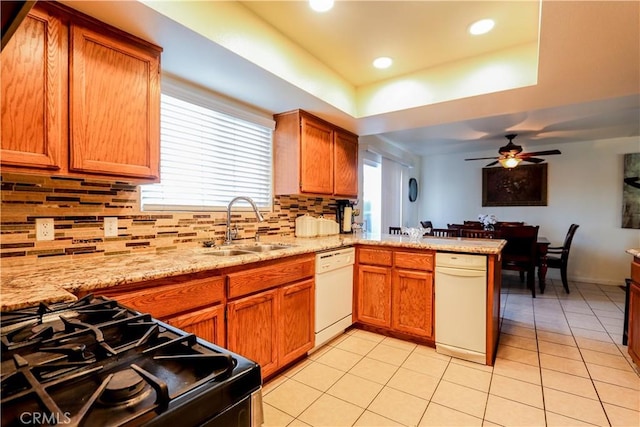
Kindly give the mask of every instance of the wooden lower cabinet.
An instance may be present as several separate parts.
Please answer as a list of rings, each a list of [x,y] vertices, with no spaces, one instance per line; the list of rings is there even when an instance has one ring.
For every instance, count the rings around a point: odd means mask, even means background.
[[[433,252],[414,252],[402,250],[371,248],[359,248],[357,270],[355,320],[362,324],[386,329],[390,331],[406,334],[428,340],[433,340]]]
[[[280,306],[278,336],[278,352],[279,364],[283,366],[297,359],[313,347],[315,336],[314,330],[315,308],[315,295],[314,278],[303,282],[283,287],[279,290]]]
[[[260,364],[263,377],[267,377],[278,369],[278,351],[277,342],[278,320],[278,290],[274,289],[234,301],[227,304],[227,327],[228,349],[244,356]]]
[[[225,338],[224,316],[225,306],[221,304],[213,307],[209,307],[184,314],[170,317],[162,320],[175,327],[194,334],[203,339],[210,342],[223,347],[226,345]]]
[[[310,279],[305,281],[263,292],[228,303],[227,308],[228,348],[260,364],[263,377],[268,377],[281,367],[297,359],[313,347],[314,341],[314,280]]]
[[[392,276],[391,272],[391,268],[378,266],[362,265],[358,269],[358,273],[357,320],[374,326],[387,327],[391,327],[391,280]]]
[[[394,330],[424,337],[433,337],[433,273],[429,272],[400,269],[396,269],[393,273],[392,286],[392,321],[391,326]]]
[[[227,274],[230,300],[227,304],[227,348],[260,364],[263,378],[267,378],[281,368],[306,354],[314,346],[315,294],[314,265],[315,255],[306,255],[286,261],[270,262],[265,265],[251,269],[244,269]]]

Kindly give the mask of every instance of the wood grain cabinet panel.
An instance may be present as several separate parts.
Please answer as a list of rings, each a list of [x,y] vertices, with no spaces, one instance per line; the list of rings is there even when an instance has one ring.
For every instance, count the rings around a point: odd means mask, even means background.
[[[358,194],[358,140],[357,136],[339,131],[334,131],[334,195],[338,196],[356,198]]]
[[[267,262],[262,267],[246,268],[227,274],[228,296],[230,300],[227,305],[227,340],[229,349],[261,364],[263,378],[267,378],[281,368],[302,356],[313,347],[315,340],[314,326],[315,318],[315,254],[307,254],[289,259]]]
[[[260,364],[263,378],[268,376],[275,372],[278,367],[278,315],[279,311],[278,302],[278,290],[274,289],[227,303],[227,326],[228,330],[227,337],[229,350],[233,351],[250,359]]]
[[[364,322],[373,326],[387,327],[391,327],[391,269],[386,267],[363,265],[358,267],[358,280],[356,317],[356,321]]]
[[[10,41],[2,51],[0,69],[0,79],[2,106],[1,119],[1,148],[0,159],[3,166],[10,166],[57,171],[62,168],[63,146],[66,142],[65,112],[67,108],[66,100],[67,70],[66,62],[67,58],[65,46],[67,34],[59,17],[40,8],[34,8],[23,21]]]
[[[302,110],[296,110],[289,112],[275,115],[276,127],[274,134],[274,193],[278,195],[301,194],[313,194],[352,197],[357,197],[358,173],[358,136],[329,123]]]
[[[56,2],[37,2],[1,54],[2,125],[1,164],[13,171],[86,177],[124,178],[140,182],[153,182],[159,180],[160,116],[160,57],[162,49]]]
[[[295,360],[313,348],[315,336],[314,329],[315,307],[314,288],[314,280],[312,279],[281,288],[279,293],[280,301],[278,351],[279,364],[283,366]]]
[[[392,288],[392,329],[414,335],[430,338],[433,336],[433,272],[397,269],[393,271]]]
[[[225,309],[224,303],[219,305],[198,310],[186,314],[170,317],[162,320],[175,327],[196,335],[205,340],[220,346],[226,347],[225,336],[225,327],[224,323]]]
[[[159,151],[160,97],[159,74],[160,53],[142,48],[83,26],[71,25],[72,44],[70,78],[71,170],[81,172],[154,179],[159,177]]]
[[[370,247],[357,247],[357,267],[358,275],[355,291],[355,299],[356,303],[354,321],[367,325],[382,328],[388,331],[408,335],[430,341],[434,339],[433,278],[434,256],[433,251],[412,251]]]
[[[334,182],[333,177],[334,158],[333,157],[333,136],[331,128],[321,123],[312,120],[303,116],[301,120],[301,169],[300,190],[304,193],[332,194]]]

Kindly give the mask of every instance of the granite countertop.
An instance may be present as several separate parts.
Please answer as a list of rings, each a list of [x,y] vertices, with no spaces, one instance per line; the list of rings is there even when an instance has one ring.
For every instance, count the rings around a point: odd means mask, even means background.
[[[627,249],[626,252],[634,256],[635,257],[640,257],[640,248],[633,248],[631,249]]]
[[[106,257],[76,258],[69,260],[53,262],[45,261],[16,266],[3,267],[0,276],[0,310],[4,312],[36,305],[41,302],[50,303],[76,300],[75,291],[93,291],[103,288],[185,274],[217,269],[307,253],[311,253],[356,244],[363,244],[479,254],[499,254],[506,243],[505,240],[446,238],[429,237],[416,240],[400,235],[365,235],[342,235],[313,238],[300,238],[284,237],[267,240],[261,243],[285,243],[293,246],[284,249],[226,257],[214,256],[210,254],[215,248],[189,248],[161,253],[151,253]]]

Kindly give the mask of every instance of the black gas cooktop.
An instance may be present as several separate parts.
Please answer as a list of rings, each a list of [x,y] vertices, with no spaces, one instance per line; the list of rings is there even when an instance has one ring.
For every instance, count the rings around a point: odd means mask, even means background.
[[[146,425],[201,425],[260,388],[261,379],[259,366],[244,358],[170,326],[151,317],[122,306],[109,298],[88,296],[76,302],[47,305],[0,314],[2,355],[1,370],[1,386],[2,426],[27,425],[73,425],[96,426]]]

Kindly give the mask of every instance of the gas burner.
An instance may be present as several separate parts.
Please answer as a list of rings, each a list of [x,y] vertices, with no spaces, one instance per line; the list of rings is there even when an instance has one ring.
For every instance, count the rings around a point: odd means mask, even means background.
[[[0,340],[2,350],[0,387],[1,427],[20,425],[26,414],[35,414],[45,424],[95,425],[126,426],[199,425],[225,408],[235,407],[239,400],[248,401],[250,393],[259,390],[261,382],[259,365],[155,319],[150,315],[127,308],[108,298],[88,296],[76,302],[46,305],[0,314],[2,325]],[[52,420],[59,415],[63,416],[62,421]]]
[[[143,378],[133,369],[124,369],[113,374],[110,380],[106,386],[99,399],[100,403],[107,406],[132,405],[143,400],[152,391],[151,387],[145,387],[146,384]]]

